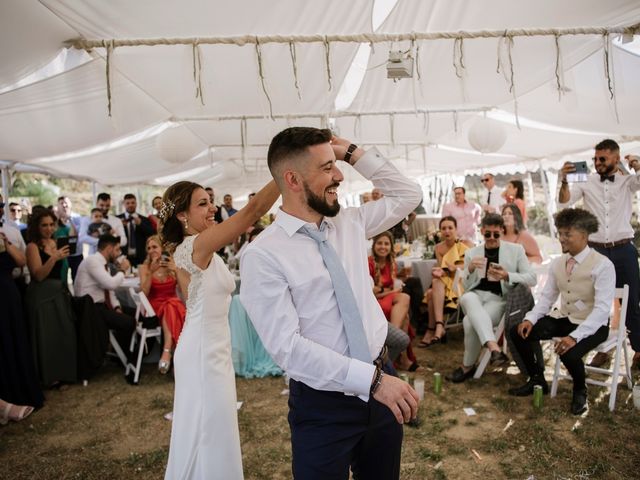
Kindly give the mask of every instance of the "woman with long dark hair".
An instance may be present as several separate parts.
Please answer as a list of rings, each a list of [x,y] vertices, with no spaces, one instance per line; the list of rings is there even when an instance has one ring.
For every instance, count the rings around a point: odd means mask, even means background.
[[[54,214],[46,209],[40,209],[31,217],[27,230],[28,244],[26,250],[26,261],[30,272],[31,280],[26,292],[26,303],[31,341],[36,367],[43,385],[50,386],[63,382],[75,382],[77,378],[75,317],[72,308],[70,293],[62,277],[64,261],[69,256],[69,246],[58,248],[53,236],[57,226],[57,220]]]
[[[526,225],[528,217],[526,210],[526,206],[524,192],[524,183],[520,180],[512,179],[507,184],[502,194],[507,203],[512,203],[516,205],[520,211],[524,225]]]
[[[511,203],[503,206],[501,212],[504,222],[503,234],[502,240],[522,245],[525,250],[526,256],[530,263],[542,263],[543,259],[538,245],[534,237],[526,230],[520,210],[516,204]]]
[[[220,224],[215,223],[216,208],[203,186],[190,182],[179,182],[168,188],[164,195],[160,213],[162,246],[174,255],[178,283],[187,296],[186,302],[187,312],[186,319],[174,357],[175,391],[170,451],[165,479],[243,479],[237,415],[235,379],[232,362],[228,316],[231,294],[235,288],[234,278],[222,260],[215,252],[232,242],[266,213],[279,196],[279,191],[273,180],[252,198],[246,206]]]

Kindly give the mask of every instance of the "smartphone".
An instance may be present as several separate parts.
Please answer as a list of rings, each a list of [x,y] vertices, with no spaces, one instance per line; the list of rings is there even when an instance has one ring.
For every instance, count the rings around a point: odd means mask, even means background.
[[[491,268],[498,269],[502,269],[501,265],[497,263],[491,262],[489,264],[490,269]]]
[[[575,168],[574,172],[567,174],[567,182],[585,182],[588,180],[589,170],[586,161],[580,161],[578,162],[572,162]]]
[[[61,249],[64,247],[69,245],[69,237],[58,237],[56,240],[56,247],[57,249]]]
[[[168,262],[170,260],[170,256],[168,252],[164,251],[161,255],[161,260],[165,262]]]

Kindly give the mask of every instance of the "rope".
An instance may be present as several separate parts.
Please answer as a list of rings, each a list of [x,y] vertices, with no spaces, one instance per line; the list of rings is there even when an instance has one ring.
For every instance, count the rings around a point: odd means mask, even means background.
[[[453,64],[457,78],[462,78],[462,72],[465,68],[464,61],[463,42],[463,38],[455,38],[453,46]]]
[[[192,48],[193,66],[193,77],[196,88],[196,92],[195,97],[200,99],[201,105],[205,106],[204,105],[202,83],[202,64],[200,47],[197,39],[193,44]]]
[[[486,38],[546,36],[624,34],[635,34],[640,33],[640,25],[615,27],[587,27],[489,30],[446,32],[375,33],[366,33],[342,35],[270,35],[260,36],[248,35],[221,37],[120,39],[114,40],[113,48],[122,47],[169,45],[192,45],[196,40],[201,44],[217,44],[243,46],[248,44],[287,43],[327,43],[331,42],[352,43],[369,43],[396,42],[416,40],[467,39]],[[67,46],[85,50],[104,47],[102,39],[94,40],[79,38],[66,41]]]
[[[109,41],[111,42],[103,41],[103,48],[106,48],[106,81],[107,91],[108,111],[108,115],[111,119],[112,115],[112,103],[111,80],[111,60],[114,48],[114,40]]]
[[[325,57],[327,73],[328,86],[328,90],[331,91],[332,89],[332,76],[331,72],[330,51],[330,44],[325,35],[324,47],[325,49]]]
[[[396,144],[395,139],[395,118],[394,114],[390,114],[388,118],[389,118],[390,143],[393,148]]]
[[[560,75],[561,71],[560,63],[561,65],[561,55],[559,41],[559,36],[555,36],[556,57],[556,61],[555,72],[556,82],[558,93],[558,98],[559,102],[564,91]]]
[[[270,118],[273,120],[274,119],[272,102],[269,95],[266,87],[264,74],[263,69],[262,54],[261,49],[261,45],[257,36],[255,46],[256,51],[258,66],[259,76],[261,81],[261,85],[264,93],[268,102]]]
[[[430,123],[430,112],[423,112],[423,127],[425,134],[425,138],[427,138],[429,133]]]
[[[603,52],[604,50],[605,70],[605,74],[610,95],[610,100],[613,100],[614,113],[618,124],[620,123],[617,102],[617,98],[615,93],[614,63],[611,54],[611,39],[609,34],[605,34],[603,37],[604,45]]]
[[[290,41],[289,47],[292,64],[294,79],[294,83],[297,93],[298,99],[301,100],[301,92],[299,86],[298,80],[297,63],[296,48],[294,43]]]

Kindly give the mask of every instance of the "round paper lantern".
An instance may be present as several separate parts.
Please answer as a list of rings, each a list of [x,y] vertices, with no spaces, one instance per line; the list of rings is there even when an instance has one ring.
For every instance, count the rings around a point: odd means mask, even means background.
[[[204,148],[200,141],[184,126],[177,126],[179,127],[169,128],[160,133],[156,138],[156,148],[161,158],[170,163],[178,164],[187,162]]]
[[[507,134],[503,124],[497,121],[485,117],[477,120],[469,130],[468,135],[468,139],[471,146],[476,150],[482,153],[492,153],[498,151],[506,143]]]

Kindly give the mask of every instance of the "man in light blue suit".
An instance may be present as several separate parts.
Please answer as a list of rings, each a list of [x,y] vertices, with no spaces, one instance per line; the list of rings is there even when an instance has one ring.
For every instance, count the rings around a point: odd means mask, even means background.
[[[500,238],[503,233],[503,219],[499,214],[489,213],[484,216],[481,223],[481,232],[486,242],[465,252],[465,270],[464,293],[459,301],[465,314],[463,322],[465,337],[465,351],[462,365],[445,378],[457,384],[471,377],[475,374],[477,358],[482,347],[486,346],[491,352],[491,364],[505,363],[508,359],[501,351],[497,343],[493,329],[500,321],[505,309],[505,298],[516,284],[536,285],[536,277],[526,257],[525,251],[521,245],[508,242],[501,242]]]

